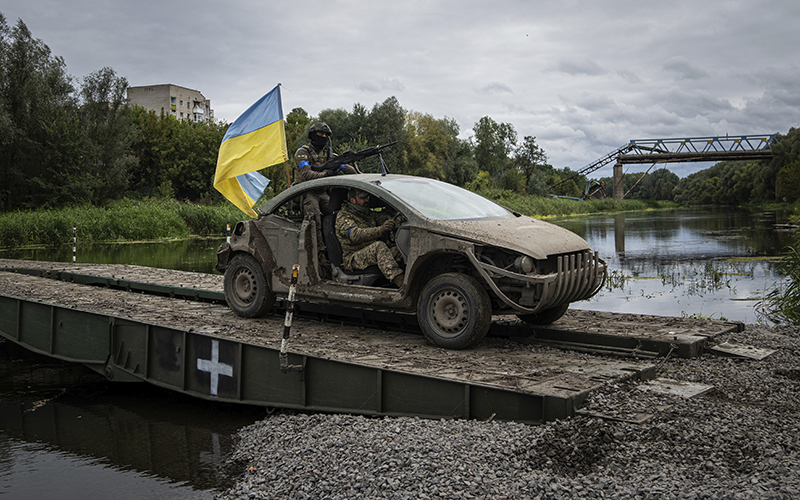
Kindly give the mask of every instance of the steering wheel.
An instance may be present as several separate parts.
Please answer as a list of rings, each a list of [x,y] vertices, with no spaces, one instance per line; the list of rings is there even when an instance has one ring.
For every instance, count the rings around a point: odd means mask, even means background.
[[[395,244],[396,244],[396,229],[392,231],[386,236],[386,238],[388,243]],[[390,219],[395,221],[402,215],[400,211],[397,211],[393,217]],[[397,224],[398,228],[400,224]]]

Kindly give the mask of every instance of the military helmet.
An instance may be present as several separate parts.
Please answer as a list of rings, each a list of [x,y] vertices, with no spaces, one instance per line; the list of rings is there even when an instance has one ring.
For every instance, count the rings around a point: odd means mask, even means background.
[[[311,138],[318,132],[322,132],[326,133],[330,137],[333,133],[328,125],[322,122],[317,122],[312,125],[308,132],[308,137]]]

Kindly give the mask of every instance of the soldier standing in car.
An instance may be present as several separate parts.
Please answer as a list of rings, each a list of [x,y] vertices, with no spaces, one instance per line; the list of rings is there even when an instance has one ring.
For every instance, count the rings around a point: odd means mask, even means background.
[[[398,264],[402,261],[402,256],[398,248],[394,245],[389,245],[381,239],[393,231],[396,226],[395,220],[389,219],[383,214],[373,211],[368,207],[369,199],[369,193],[353,188],[347,193],[348,201],[344,203],[336,218],[336,235],[342,247],[342,267],[346,270],[361,270],[373,265],[377,264],[383,275],[398,288],[402,287],[404,280],[404,273]]]
[[[314,171],[311,167],[324,165],[329,159],[334,157],[329,140],[332,134],[330,127],[324,123],[319,122],[313,124],[308,133],[309,142],[298,149],[295,154],[296,171],[293,182],[298,183],[308,180],[342,174],[353,174],[357,173],[356,169],[349,165],[340,165],[338,169],[319,171]],[[306,218],[311,217],[315,219],[320,262],[327,261],[326,250],[322,237],[321,211],[327,208],[329,195],[323,188],[306,193],[303,199],[303,213]]]

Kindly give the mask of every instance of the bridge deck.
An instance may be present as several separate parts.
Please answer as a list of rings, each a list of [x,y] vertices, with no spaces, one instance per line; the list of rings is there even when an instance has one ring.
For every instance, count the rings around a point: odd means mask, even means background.
[[[40,353],[86,364],[114,380],[142,380],[200,397],[253,404],[380,415],[416,415],[433,417],[486,418],[526,421],[548,420],[571,416],[591,390],[609,381],[652,376],[653,365],[641,360],[611,360],[578,352],[489,338],[478,348],[466,351],[448,351],[428,345],[419,334],[383,331],[365,327],[295,319],[289,346],[291,363],[305,366],[302,372],[282,374],[277,363],[284,318],[276,315],[258,319],[241,319],[222,305],[77,284],[8,271],[35,270],[46,275],[68,271],[73,276],[93,276],[128,283],[156,283],[176,289],[220,294],[222,277],[128,266],[79,265],[0,260],[0,320],[0,335]],[[728,323],[637,317],[639,330],[677,340],[676,334],[703,339],[736,327]],[[634,318],[575,311],[565,318],[561,331],[577,336],[616,322],[619,330],[633,330]],[[495,329],[521,328],[498,320]]]
[[[647,154],[622,154],[617,157],[617,162],[623,164],[671,163],[696,162],[728,161],[749,160],[767,160],[773,157],[772,150],[765,150],[741,151],[717,151],[695,152],[666,152]]]

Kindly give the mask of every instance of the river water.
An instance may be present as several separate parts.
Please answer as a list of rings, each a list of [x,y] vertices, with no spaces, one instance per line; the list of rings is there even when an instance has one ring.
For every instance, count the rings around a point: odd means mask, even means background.
[[[235,405],[224,405],[193,399],[144,384],[112,384],[90,370],[31,354],[0,340],[0,497],[84,499],[89,497],[144,498],[210,498],[230,480],[221,466],[235,430],[264,417],[266,409]],[[601,291],[589,301],[573,304],[574,308],[671,316],[701,316],[753,323],[757,318],[754,307],[766,290],[779,280],[774,257],[795,240],[793,230],[783,228],[788,214],[777,212],[750,212],[718,208],[701,208],[547,219],[584,237],[609,265],[609,278]],[[202,239],[173,242],[112,245],[82,245],[79,238],[77,257],[78,262],[133,264],[201,272],[214,272],[215,251],[222,239]],[[0,257],[67,262],[72,261],[72,242],[60,249],[0,251]]]
[[[785,247],[795,243],[795,230],[788,226],[788,213],[772,211],[752,212],[724,207],[705,207],[698,209],[682,209],[555,219],[551,221],[582,236],[609,263],[609,277],[602,291],[590,300],[574,304],[573,308],[618,312],[711,318],[752,323],[762,320],[754,308],[769,289],[782,279],[777,272],[778,257]]]

